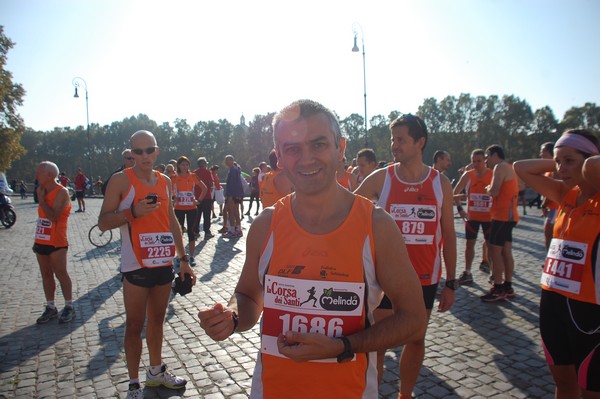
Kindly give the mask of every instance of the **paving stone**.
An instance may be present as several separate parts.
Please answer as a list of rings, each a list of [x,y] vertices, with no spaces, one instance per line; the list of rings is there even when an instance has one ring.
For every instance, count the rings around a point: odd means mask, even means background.
[[[123,345],[125,316],[120,278],[117,271],[119,262],[119,244],[116,240],[104,248],[93,248],[87,240],[88,229],[96,223],[101,199],[87,198],[87,213],[70,215],[68,265],[73,284],[77,317],[70,324],[60,325],[54,320],[43,326],[34,324],[43,309],[44,298],[36,259],[30,248],[37,207],[28,200],[14,200],[19,222],[8,231],[0,228],[0,237],[3,241],[0,256],[4,276],[14,283],[0,286],[0,394],[7,398],[34,397],[62,398],[71,397],[125,398],[128,380]],[[510,302],[485,304],[478,298],[489,288],[486,275],[475,269],[473,285],[459,288],[453,309],[443,314],[433,310],[426,338],[426,358],[414,391],[421,398],[553,398],[554,385],[544,358],[538,331],[539,276],[544,257],[542,229],[543,221],[538,210],[532,209],[513,230],[513,249],[516,267],[513,284],[518,296]],[[199,307],[229,300],[243,264],[246,237],[232,242],[217,236],[210,240],[197,242],[198,283],[190,295],[172,298],[166,315],[163,357],[170,370],[189,379],[188,386],[184,392],[146,388],[148,398],[244,398],[248,396],[259,345],[258,326],[220,342],[213,342],[198,326],[197,314]],[[386,351],[384,380],[380,387],[380,398],[396,398],[398,393],[400,347]],[[458,274],[464,269],[464,228],[459,218],[455,219],[458,239]],[[145,369],[148,365],[148,353],[144,342],[140,373],[143,382]],[[476,245],[475,266],[481,257],[481,245]],[[57,306],[62,309],[60,290],[57,294]],[[246,217],[242,223],[246,233],[249,226]]]

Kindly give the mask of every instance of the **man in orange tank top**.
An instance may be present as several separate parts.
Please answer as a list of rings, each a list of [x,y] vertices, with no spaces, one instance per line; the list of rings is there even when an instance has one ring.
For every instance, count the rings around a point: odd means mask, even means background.
[[[187,381],[170,373],[162,361],[162,344],[164,319],[170,295],[173,278],[172,257],[177,256],[180,262],[179,278],[185,280],[187,274],[191,284],[195,284],[195,275],[189,264],[189,258],[185,253],[181,230],[173,208],[171,183],[168,177],[153,169],[159,152],[154,134],[141,130],[133,134],[130,139],[131,151],[135,159],[135,165],[115,174],[111,179],[107,187],[98,222],[101,231],[119,227],[121,231],[121,267],[126,318],[124,346],[128,371],[130,379],[127,399],[144,398],[139,379],[139,367],[142,351],[142,331],[147,320],[146,339],[149,355],[149,368],[146,373],[146,386],[164,386],[170,389],[178,389],[184,387]]]
[[[485,153],[483,149],[477,149],[472,151],[470,169],[465,171],[460,178],[453,191],[456,205],[459,214],[465,222],[465,236],[466,240],[465,255],[465,270],[459,278],[459,284],[469,284],[473,282],[471,270],[472,264],[475,254],[475,245],[480,226],[484,236],[484,240],[482,248],[482,261],[479,269],[489,274],[489,266],[487,244],[490,234],[492,197],[487,193],[486,188],[491,182],[492,176],[492,171],[485,164]],[[460,203],[465,198],[467,202],[467,210],[465,211]]]
[[[391,139],[391,149],[396,163],[375,171],[366,178],[355,192],[367,198],[377,198],[377,204],[390,213],[402,233],[407,244],[408,254],[420,280],[422,292],[428,318],[430,318],[442,270],[442,254],[446,273],[446,279],[437,310],[441,312],[448,311],[455,300],[455,291],[459,285],[455,278],[456,266],[456,236],[454,228],[453,198],[451,183],[445,175],[423,163],[423,151],[427,143],[427,127],[421,118],[407,113],[390,123]],[[410,398],[416,384],[425,355],[425,336],[404,346],[400,360],[400,374],[401,378],[399,398]],[[385,297],[377,309],[376,320],[389,314],[393,308]],[[382,371],[384,351],[380,351],[378,361]]]
[[[485,302],[493,302],[514,297],[515,293],[512,287],[512,281],[514,266],[514,261],[512,253],[512,231],[519,219],[517,208],[518,202],[519,180],[511,164],[505,161],[505,156],[503,148],[496,144],[488,147],[485,152],[487,167],[493,170],[492,181],[487,188],[487,193],[493,197],[491,216],[492,220],[489,244],[489,252],[492,262],[492,269],[493,285],[489,292],[480,298]]]
[[[338,121],[331,111],[310,100],[300,100],[283,109],[273,118],[274,141],[280,166],[294,184],[295,192],[262,212],[252,223],[248,236],[245,264],[233,296],[226,306],[219,303],[199,311],[200,325],[214,340],[224,340],[234,333],[251,329],[263,313],[261,325],[261,349],[252,382],[251,398],[304,398],[313,396],[333,398],[374,398],[378,397],[375,351],[423,338],[426,316],[417,278],[408,258],[402,236],[395,223],[386,212],[373,206],[371,201],[351,193],[336,183],[336,169],[343,156],[345,147]],[[372,310],[381,299],[383,288],[394,305],[393,314],[373,325]],[[347,242],[361,243],[348,248]]]
[[[64,187],[56,182],[59,171],[57,165],[47,161],[39,164],[36,170],[36,178],[39,183],[37,188],[38,204],[38,219],[33,250],[36,254],[40,269],[46,301],[46,306],[42,315],[37,320],[37,324],[43,324],[58,316],[58,312],[55,303],[55,292],[56,288],[55,277],[59,280],[65,303],[65,307],[59,318],[59,322],[63,323],[71,321],[75,314],[72,301],[72,283],[67,270],[67,251],[68,247],[67,232],[68,219],[71,209],[71,203],[68,192]]]

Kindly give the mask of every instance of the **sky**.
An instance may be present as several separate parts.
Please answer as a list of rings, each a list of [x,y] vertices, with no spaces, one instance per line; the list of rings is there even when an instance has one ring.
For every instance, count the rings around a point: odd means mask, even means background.
[[[296,99],[309,98],[320,102],[344,118],[354,113],[364,116],[364,81],[367,95],[367,116],[386,115],[393,111],[414,113],[427,97],[442,98],[468,93],[473,96],[514,95],[526,100],[534,111],[548,105],[560,120],[569,107],[600,102],[600,52],[597,45],[600,38],[600,0],[489,0],[299,1],[85,0],[0,0],[0,24],[15,46],[9,51],[6,67],[13,75],[13,81],[22,84],[27,93],[19,112],[28,127],[39,130],[86,125],[85,88],[79,89],[80,98],[74,98],[73,78],[82,77],[87,85],[90,123],[104,125],[143,113],[160,124],[186,118],[188,123],[224,119],[237,124],[243,114],[248,122],[255,116],[275,112]],[[358,31],[359,52],[352,52],[354,28]]]

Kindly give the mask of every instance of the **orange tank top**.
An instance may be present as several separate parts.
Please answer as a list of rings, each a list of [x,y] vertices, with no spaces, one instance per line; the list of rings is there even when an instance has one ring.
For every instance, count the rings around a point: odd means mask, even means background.
[[[172,177],[172,187],[175,198],[174,208],[177,210],[189,210],[196,209],[194,190],[195,186],[199,186],[200,184],[198,177],[193,173],[189,173],[185,176],[177,174]]]
[[[349,190],[351,190],[353,189],[350,184],[350,177],[351,173],[349,171],[345,171],[343,176],[341,177],[337,176],[336,179],[339,184],[345,188]]]
[[[350,335],[363,329],[373,322],[372,310],[376,308],[383,295],[375,277],[374,249],[372,229],[373,203],[357,195],[348,217],[337,229],[327,234],[317,235],[308,233],[297,224],[291,209],[291,196],[287,196],[276,203],[269,233],[260,257],[258,278],[263,284],[264,308],[261,325],[261,347],[252,383],[251,398],[308,398],[316,396],[327,398],[377,398],[376,353],[357,353],[352,361],[340,364],[334,359],[297,363],[280,354],[277,347],[278,334],[290,331],[322,333],[331,337]]]
[[[439,282],[441,273],[441,250],[442,244],[441,221],[441,209],[443,201],[443,192],[441,184],[440,173],[433,168],[429,168],[429,173],[421,182],[411,183],[402,181],[396,173],[396,166],[393,164],[387,167],[387,171],[381,194],[377,204],[388,212],[396,222],[402,233],[406,244],[410,260],[418,275],[422,286],[428,286]]]
[[[509,222],[518,222],[519,218],[517,209],[518,201],[519,185],[518,178],[516,175],[510,180],[505,180],[501,185],[498,196],[494,198],[491,210],[491,219],[498,221]]]
[[[72,206],[70,201],[68,201],[57,221],[50,221],[40,205],[38,208],[38,217],[35,238],[35,243],[43,245],[47,245],[55,247],[64,247],[68,246],[67,232],[68,220]],[[64,186],[57,186],[56,188],[45,195],[43,200],[49,205],[47,206],[52,207],[60,190],[65,190]]]
[[[264,175],[261,185],[260,192],[260,197],[263,208],[268,207],[273,205],[280,199],[288,194],[280,193],[275,186],[274,180],[277,175],[283,171],[270,171]]]
[[[174,241],[170,226],[170,220],[168,207],[170,194],[166,177],[159,172],[154,171],[157,177],[157,184],[151,187],[144,184],[137,178],[133,169],[129,168],[123,171],[127,176],[131,185],[128,192],[119,205],[119,210],[124,210],[144,199],[149,194],[157,195],[160,205],[154,212],[142,217],[134,218],[133,222],[124,224],[120,227],[122,240],[121,253],[121,272],[127,272],[146,267],[150,268],[171,266],[173,257],[176,255]]]
[[[477,176],[477,172],[474,170],[469,171],[469,182],[466,190],[468,194],[467,204],[468,216],[469,220],[481,222],[487,222],[491,221],[491,210],[493,202],[493,198],[487,193],[486,188],[491,182],[493,174],[492,170],[486,168],[486,173],[482,176]]]
[[[600,192],[596,194],[581,205],[577,207],[578,188],[574,188],[565,197],[559,208],[553,232],[553,236],[545,263],[541,280],[542,288],[548,290],[556,292],[573,299],[600,305]]]

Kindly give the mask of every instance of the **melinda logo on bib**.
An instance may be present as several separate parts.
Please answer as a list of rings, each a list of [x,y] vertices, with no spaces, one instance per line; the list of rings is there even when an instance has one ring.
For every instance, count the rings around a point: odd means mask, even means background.
[[[562,256],[565,258],[573,260],[581,260],[585,257],[583,250],[580,248],[573,247],[571,246],[565,245],[563,249],[562,250]]]
[[[360,296],[353,292],[343,291],[336,291],[331,288],[329,289],[325,289],[319,300],[320,305],[326,310],[345,311],[351,311],[356,309],[360,304]]]

